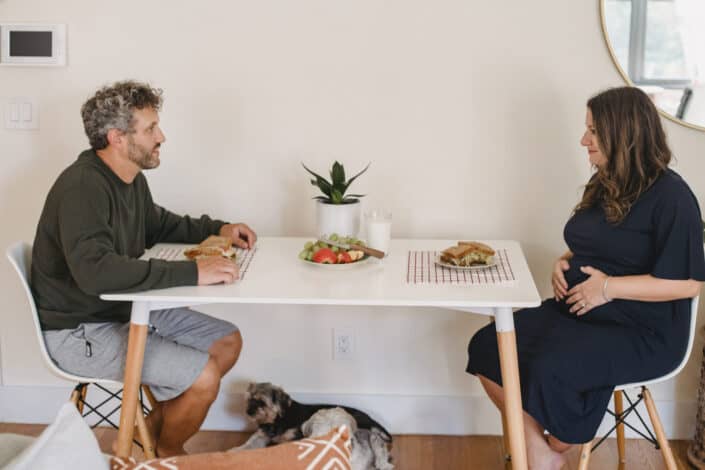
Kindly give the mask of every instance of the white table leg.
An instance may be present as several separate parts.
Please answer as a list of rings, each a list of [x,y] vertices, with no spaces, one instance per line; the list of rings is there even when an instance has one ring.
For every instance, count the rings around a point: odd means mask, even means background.
[[[508,307],[497,307],[495,311],[495,322],[497,334],[503,387],[505,398],[505,411],[509,441],[512,467],[515,470],[526,470],[528,467],[524,431],[523,415],[515,331],[512,309]]]
[[[131,453],[135,422],[138,403],[139,390],[146,343],[150,309],[150,302],[133,302],[132,309],[125,369],[122,404],[117,442],[117,457],[127,458]]]

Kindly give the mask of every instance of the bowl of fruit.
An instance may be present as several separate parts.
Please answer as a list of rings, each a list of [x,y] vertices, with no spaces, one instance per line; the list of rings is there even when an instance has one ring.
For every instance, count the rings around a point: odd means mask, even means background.
[[[309,241],[305,243],[302,250],[298,255],[299,259],[308,264],[316,266],[333,267],[340,267],[360,264],[366,262],[370,257],[361,250],[356,248],[365,247],[365,243],[354,237],[345,237],[333,234],[326,238],[333,243],[327,243],[321,240]]]

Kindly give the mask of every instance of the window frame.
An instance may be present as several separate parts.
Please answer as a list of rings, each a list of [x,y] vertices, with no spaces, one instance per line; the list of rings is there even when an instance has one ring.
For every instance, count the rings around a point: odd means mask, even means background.
[[[674,0],[620,0],[623,1],[631,1],[631,6],[630,33],[628,51],[628,74],[635,85],[644,85],[661,86],[665,88],[684,88],[689,86],[693,83],[691,79],[656,79],[644,77],[645,48],[646,40],[647,10],[649,1],[658,1],[671,2]]]

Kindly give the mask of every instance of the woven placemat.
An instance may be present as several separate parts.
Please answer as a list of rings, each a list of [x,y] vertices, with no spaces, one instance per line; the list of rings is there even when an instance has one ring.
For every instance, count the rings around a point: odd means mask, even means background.
[[[236,261],[235,261],[239,268],[240,280],[244,279],[250,264],[257,250],[257,246],[253,249],[247,250],[240,248],[234,248],[236,255]],[[151,258],[173,261],[184,260],[186,259],[181,248],[163,247],[158,250]]]
[[[496,265],[480,269],[454,269],[438,265],[435,261],[440,252],[436,251],[408,251],[406,282],[413,284],[450,284],[469,285],[484,284],[496,284],[515,280],[514,273],[505,249],[501,249],[496,252],[495,257]]]

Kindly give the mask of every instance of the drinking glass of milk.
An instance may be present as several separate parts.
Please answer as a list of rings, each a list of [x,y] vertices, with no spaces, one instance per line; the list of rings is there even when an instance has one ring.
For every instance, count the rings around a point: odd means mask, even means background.
[[[383,251],[387,256],[391,239],[391,228],[392,216],[391,211],[380,209],[365,211],[364,218],[366,227],[367,241],[367,246]]]

